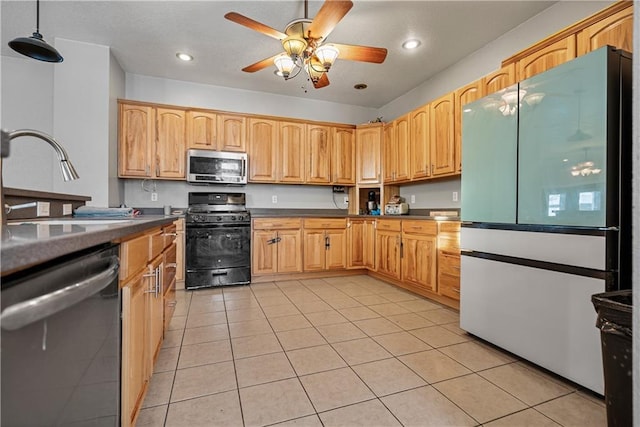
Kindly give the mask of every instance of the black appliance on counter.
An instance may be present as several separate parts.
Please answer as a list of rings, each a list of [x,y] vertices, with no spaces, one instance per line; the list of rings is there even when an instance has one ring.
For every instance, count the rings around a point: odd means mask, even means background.
[[[186,216],[186,270],[185,287],[189,290],[219,286],[249,284],[251,276],[251,251],[250,246],[251,226],[250,213],[246,210],[244,193],[228,193],[190,192],[188,196],[189,205]]]

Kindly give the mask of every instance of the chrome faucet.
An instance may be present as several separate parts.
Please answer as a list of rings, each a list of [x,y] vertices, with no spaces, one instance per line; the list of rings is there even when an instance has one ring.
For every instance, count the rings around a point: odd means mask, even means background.
[[[71,163],[65,150],[54,138],[47,134],[36,130],[25,129],[10,131],[1,130],[0,147],[0,214],[2,217],[1,225],[6,225],[6,219],[4,197],[4,188],[2,182],[2,158],[9,157],[10,147],[10,141],[16,138],[24,136],[30,136],[38,138],[48,143],[56,152],[60,165],[64,181],[76,180],[80,177]]]

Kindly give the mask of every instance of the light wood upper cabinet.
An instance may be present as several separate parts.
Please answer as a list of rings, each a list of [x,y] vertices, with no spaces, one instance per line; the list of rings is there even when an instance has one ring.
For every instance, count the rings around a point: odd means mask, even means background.
[[[225,114],[218,114],[217,121],[217,128],[218,150],[223,151],[246,152],[246,117],[241,115]]]
[[[383,137],[383,123],[377,123],[358,126],[356,130],[356,150],[357,148],[356,160],[357,184],[363,185],[376,184],[381,184],[381,145]]]
[[[155,108],[150,106],[121,103],[119,105],[119,115],[120,119],[119,126],[119,177],[152,177],[155,171],[154,166],[155,131],[156,127]]]
[[[351,185],[355,184],[355,129],[334,127],[332,130],[332,135],[331,139],[332,149],[331,167],[332,171],[332,183],[337,184]]]
[[[303,183],[305,179],[306,133],[306,125],[302,123],[280,121],[279,124],[279,137],[277,141],[278,150],[277,151],[277,182],[299,183]]]
[[[187,128],[187,136],[186,141],[188,149],[217,150],[217,115],[214,113],[196,110],[190,110],[186,112]]]
[[[410,123],[410,115],[407,114],[398,118],[384,127],[384,183],[391,182],[408,181],[410,172],[409,159]]]
[[[431,167],[431,172],[432,176],[453,174],[456,170],[455,161],[454,120],[454,94],[450,93],[431,102],[430,107],[430,121]]]
[[[590,25],[578,33],[578,55],[585,54],[605,45],[610,45],[629,52],[633,52],[633,7],[632,2],[628,2],[625,8],[601,20]],[[619,5],[624,7],[624,2]]]
[[[315,125],[307,124],[307,155],[308,161],[307,165],[306,178],[306,183],[323,184],[329,184],[331,181],[331,164],[330,127],[321,125]]]
[[[156,112],[157,118],[156,166],[156,177],[171,179],[185,179],[186,152],[185,135],[186,114],[184,110],[157,108]]]
[[[482,80],[477,81],[472,83],[458,89],[454,92],[454,103],[455,119],[454,123],[455,139],[455,163],[457,172],[462,172],[462,166],[461,152],[462,146],[462,118],[464,105],[482,97]]]
[[[249,173],[248,180],[252,182],[274,182],[276,179],[276,154],[278,139],[278,125],[276,121],[256,118],[249,118],[248,123],[248,153]]]
[[[483,97],[489,95],[516,83],[515,68],[515,63],[511,63],[483,77],[481,81],[481,85],[480,96]]]
[[[573,34],[532,53],[527,56],[520,59],[517,63],[517,82],[541,73],[566,62],[576,57],[576,36]]]
[[[396,137],[395,130],[395,122],[389,122],[383,126],[382,154],[383,160],[382,159],[383,169],[383,183],[392,182],[394,177],[396,158],[395,141]]]
[[[410,165],[410,176],[411,180],[425,178],[430,176],[430,163],[429,118],[429,105],[425,105],[411,112],[409,121],[410,127],[409,161]]]

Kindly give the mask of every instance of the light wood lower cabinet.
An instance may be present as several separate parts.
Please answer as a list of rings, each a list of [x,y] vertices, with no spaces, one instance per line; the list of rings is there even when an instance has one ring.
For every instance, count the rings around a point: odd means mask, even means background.
[[[371,270],[375,270],[375,220],[367,219],[349,219],[347,225],[347,269],[365,268]]]
[[[376,271],[393,279],[400,280],[401,276],[401,225],[399,220],[377,220],[375,244],[376,248]]]
[[[438,236],[438,290],[439,294],[456,300],[460,300],[460,247],[459,243],[460,227],[460,222],[440,222]]]
[[[335,219],[318,218],[314,219],[305,219],[303,223],[304,229],[304,262],[303,267],[304,271],[317,271],[341,269],[345,269],[347,260],[346,244],[347,240],[346,223],[346,219]]]
[[[402,281],[411,285],[419,289],[433,292],[437,292],[436,260],[437,249],[437,223],[433,221],[408,221],[402,220]]]
[[[253,224],[252,243],[252,275],[259,275],[283,273],[294,273],[303,271],[302,262],[302,239],[301,220],[297,218],[266,218],[264,219],[254,219]]]

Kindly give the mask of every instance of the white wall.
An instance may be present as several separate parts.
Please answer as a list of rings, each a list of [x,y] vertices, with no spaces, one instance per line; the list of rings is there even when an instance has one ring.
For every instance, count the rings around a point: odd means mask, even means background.
[[[0,125],[3,129],[12,130],[27,128],[39,130],[49,134],[53,134],[53,69],[55,65],[34,60],[29,58],[1,56],[1,74],[2,88],[1,93],[2,115],[0,119]],[[11,141],[10,157],[3,159],[3,180],[5,187],[21,188],[44,191],[53,191],[53,178],[60,180],[59,171],[53,169],[55,155],[53,150],[41,140],[29,137],[22,137]]]
[[[126,98],[132,100],[214,109],[226,111],[287,117],[302,119],[354,124],[365,123],[376,118],[376,109],[272,94],[168,79],[145,76],[126,73]]]
[[[188,192],[242,192],[246,193],[247,208],[268,208],[283,209],[288,208],[347,209],[348,205],[343,203],[344,194],[336,194],[335,199],[330,186],[293,185],[249,184],[245,186],[205,185],[191,185],[178,181],[163,181],[126,179],[125,184],[125,199],[127,206],[136,207],[160,207],[167,205],[174,207],[185,208],[188,204]],[[151,202],[151,195],[153,191],[157,192],[159,199],[155,202]],[[273,195],[277,196],[277,203],[273,205],[272,200]]]
[[[603,9],[609,5],[612,1],[560,1],[537,15],[448,68],[434,76],[419,86],[381,108],[379,114],[386,121],[390,121],[438,97],[474,81],[491,72],[499,69],[503,60],[532,45],[554,33],[573,24],[578,21]],[[504,6],[509,6],[507,1]]]
[[[108,206],[115,207],[120,205],[124,200],[124,182],[118,178],[118,108],[117,99],[124,97],[126,87],[125,74],[120,65],[111,52],[109,60],[110,68],[109,103],[109,164],[108,168],[109,172],[108,185]]]
[[[407,185],[403,185],[400,189],[400,196],[405,198],[405,201],[410,204],[410,208],[443,209],[451,208],[460,209],[460,189],[461,183],[460,179],[453,178],[451,179],[446,179],[431,181],[427,183],[418,183]],[[457,201],[453,202],[453,192],[457,192]],[[415,202],[411,204],[411,195],[415,195]]]

